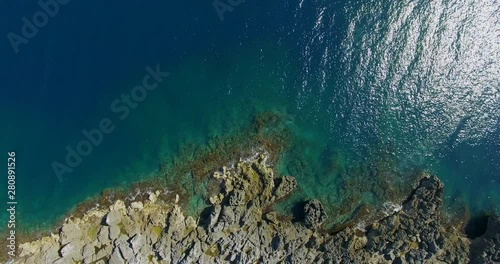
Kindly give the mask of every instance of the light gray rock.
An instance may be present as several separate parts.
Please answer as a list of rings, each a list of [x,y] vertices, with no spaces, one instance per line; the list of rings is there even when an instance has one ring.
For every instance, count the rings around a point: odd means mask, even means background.
[[[60,242],[63,246],[71,242],[81,240],[83,234],[79,226],[73,223],[67,223],[69,224],[64,224],[61,229],[60,238]]]
[[[112,210],[107,214],[106,219],[106,224],[110,226],[113,225],[115,225],[121,222],[121,213],[117,210]]]
[[[70,255],[74,254],[75,248],[73,244],[69,243],[62,247],[60,252],[62,257],[66,257]]]
[[[229,196],[229,205],[232,206],[236,206],[245,205],[246,203],[245,195],[246,195],[245,191],[244,190],[236,189],[231,192]]]
[[[110,233],[110,228],[107,226],[101,226],[99,230],[98,236],[97,239],[100,244],[108,244],[110,241],[110,236],[109,231]]]
[[[109,260],[109,264],[125,264],[125,260],[124,260],[119,252],[119,250],[114,250]]]
[[[86,263],[89,263],[93,261],[93,257],[95,253],[95,246],[91,244],[88,244],[83,247],[83,252],[82,256]]]
[[[134,257],[134,253],[127,243],[120,243],[118,246],[119,251],[124,260],[130,260]]]
[[[142,202],[132,202],[130,205],[131,208],[134,209],[138,210],[142,210],[144,207]]]
[[[109,238],[110,240],[114,240],[118,238],[119,237],[121,232],[119,227],[115,225],[113,225],[109,227]]]
[[[485,234],[479,237],[474,239],[471,244],[471,263],[475,264],[484,263],[500,263],[500,216],[490,216],[488,219],[487,228]]]

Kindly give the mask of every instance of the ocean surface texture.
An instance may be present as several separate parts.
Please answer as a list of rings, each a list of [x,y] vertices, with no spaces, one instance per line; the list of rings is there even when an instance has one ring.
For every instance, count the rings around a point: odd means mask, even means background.
[[[273,112],[283,116],[294,135],[292,145],[277,167],[281,173],[295,176],[300,183],[302,196],[319,198],[333,208],[348,200],[354,206],[382,203],[386,191],[413,184],[412,174],[426,170],[439,176],[446,185],[446,203],[450,209],[468,207],[472,214],[498,212],[500,201],[500,5],[497,0],[365,1],[290,0],[276,1],[248,0],[232,6],[225,1],[116,1],[94,2],[72,0],[49,7],[50,15],[39,16],[45,9],[35,1],[1,1],[0,46],[0,157],[0,169],[7,167],[7,151],[16,151],[18,220],[24,229],[48,228],[79,203],[110,188],[153,177],[160,163],[178,156],[180,149],[189,144],[202,148],[212,139],[225,137],[250,125],[257,112]],[[79,145],[86,135],[103,126],[112,132],[94,135],[96,145]],[[79,147],[90,154],[67,164],[66,155]],[[6,201],[7,178],[5,174],[0,186]],[[53,167],[69,166],[58,177]],[[145,82],[155,89],[143,90],[135,87]],[[6,210],[1,210],[2,224],[7,218]],[[26,19],[33,27],[26,29]]]

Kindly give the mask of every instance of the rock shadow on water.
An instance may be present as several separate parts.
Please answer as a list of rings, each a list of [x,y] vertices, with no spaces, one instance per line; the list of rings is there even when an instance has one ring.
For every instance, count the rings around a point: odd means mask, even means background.
[[[488,221],[490,217],[490,215],[486,214],[480,214],[482,215],[475,216],[470,219],[466,225],[464,231],[468,238],[473,239],[483,236],[486,233],[488,225]]]

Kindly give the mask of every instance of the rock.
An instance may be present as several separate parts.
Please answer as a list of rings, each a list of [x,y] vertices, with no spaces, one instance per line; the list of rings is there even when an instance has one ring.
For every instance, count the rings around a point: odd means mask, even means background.
[[[119,243],[118,248],[122,258],[125,260],[131,260],[134,256],[134,252],[125,241],[121,243]]]
[[[245,205],[246,204],[245,195],[246,195],[244,190],[234,190],[230,193],[229,198],[229,204],[230,206],[234,206]]]
[[[138,254],[134,256],[135,257],[131,259],[130,263],[150,263],[149,258],[142,254]]]
[[[109,260],[109,264],[125,264],[125,260],[122,257],[118,250],[115,250],[112,254]]]
[[[71,243],[70,243],[62,247],[61,251],[60,252],[62,257],[66,257],[74,253],[75,248],[74,247]]]
[[[137,254],[140,250],[141,248],[145,246],[146,240],[142,235],[138,234],[131,239],[130,243],[132,247],[134,253]]]
[[[97,238],[99,243],[101,244],[105,244],[109,243],[109,239],[110,235],[109,233],[110,229],[108,226],[101,226],[100,230],[99,228],[98,238]]]
[[[115,225],[111,225],[113,226],[110,226],[109,233],[109,238],[110,240],[114,240],[118,238],[121,232],[119,227]]]
[[[220,205],[222,202],[224,198],[224,195],[221,193],[218,194],[213,196],[209,198],[210,203],[213,205]]]
[[[277,186],[274,192],[277,198],[282,198],[290,194],[296,189],[298,184],[296,179],[294,177],[288,176],[284,176],[276,180],[278,181]]]
[[[144,208],[143,203],[141,202],[132,202],[130,206],[132,209],[141,210]]]
[[[100,259],[107,257],[109,257],[112,253],[114,249],[112,244],[107,244],[98,248],[95,253],[95,259],[99,260]]]
[[[219,218],[220,213],[222,209],[223,208],[219,205],[214,205],[216,206],[213,206],[212,210],[209,216],[209,221],[208,228],[211,229],[217,222]]]
[[[151,203],[156,203],[156,202],[158,198],[157,194],[156,193],[152,193],[149,195],[149,199]]]
[[[232,224],[236,222],[238,220],[236,215],[235,212],[235,207],[229,206],[223,206],[222,209],[219,220],[220,219],[223,222],[230,224]]]
[[[83,246],[83,259],[84,259],[86,263],[88,263],[92,262],[92,258],[95,253],[95,246],[90,244]]]
[[[60,235],[61,243],[62,244],[67,244],[72,242],[75,241],[81,240],[82,236],[83,236],[82,232],[80,228],[77,224],[73,223],[67,223],[62,226]]]
[[[121,222],[121,213],[117,210],[111,210],[107,215],[105,220],[107,225],[112,226],[110,225],[115,225]]]
[[[308,202],[304,207],[304,213],[305,215],[304,222],[307,227],[313,228],[315,229],[321,226],[322,223],[326,220],[327,216],[325,211],[320,201],[315,199]]]
[[[277,216],[276,212],[270,212],[265,215],[266,220],[267,220],[271,223],[278,224],[279,222],[277,218]]]

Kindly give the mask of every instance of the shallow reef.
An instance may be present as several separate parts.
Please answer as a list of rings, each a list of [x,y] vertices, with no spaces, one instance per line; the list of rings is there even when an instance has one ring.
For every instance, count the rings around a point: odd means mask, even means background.
[[[189,216],[184,213],[182,197],[172,191],[149,190],[145,199],[123,201],[119,199],[109,205],[91,209],[79,216],[66,218],[58,232],[20,245],[19,257],[14,263],[248,263],[495,263],[500,261],[500,217],[489,216],[485,233],[471,240],[458,228],[447,224],[442,213],[443,184],[437,177],[423,173],[413,189],[401,203],[387,203],[380,213],[339,230],[333,231],[324,228],[325,221],[332,216],[319,200],[311,199],[300,204],[300,216],[286,217],[274,211],[273,205],[290,197],[300,186],[293,176],[275,176],[272,159],[268,152],[263,151],[228,166],[223,166],[208,175],[212,185],[206,196],[210,204],[198,217]]]

